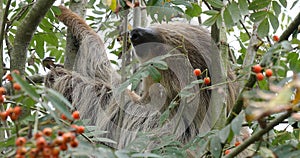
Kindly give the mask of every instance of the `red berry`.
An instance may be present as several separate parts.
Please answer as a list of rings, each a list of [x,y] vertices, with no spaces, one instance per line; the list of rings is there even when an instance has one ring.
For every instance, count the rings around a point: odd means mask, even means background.
[[[70,144],[71,147],[76,148],[77,147],[79,143],[77,139],[75,139],[71,141]]]
[[[4,112],[0,112],[0,116],[2,120],[2,121],[6,121],[8,116],[7,112],[5,110]]]
[[[26,144],[26,138],[24,137],[19,137],[17,138],[15,144],[16,142],[16,146],[22,146]]]
[[[62,136],[64,133],[64,132],[60,130],[56,133],[58,133],[58,136]]]
[[[238,141],[236,141],[235,144],[235,146],[239,146],[241,143]]]
[[[8,74],[5,78],[9,81],[13,81],[13,76],[12,78],[11,74]]]
[[[19,147],[18,146],[17,151],[16,153],[20,155],[25,155],[27,151],[27,149],[26,148],[22,146],[23,147]]]
[[[4,103],[5,99],[5,98],[2,94],[0,97],[0,103]]]
[[[62,143],[64,144],[60,145],[60,150],[65,151],[69,148],[68,147],[66,143]]]
[[[34,148],[31,149],[29,154],[30,158],[37,158],[38,154],[38,149]]]
[[[5,111],[8,113],[6,114],[10,116],[12,115],[14,111],[12,107],[11,107]]]
[[[50,157],[52,153],[52,149],[48,147],[44,148],[43,149],[43,157]]]
[[[53,142],[54,142],[55,145],[59,145],[58,146],[63,144],[64,142],[64,140],[62,136],[59,136],[55,138]]]
[[[14,107],[13,111],[16,115],[20,115],[22,110],[23,109],[19,106],[15,106],[17,107]]]
[[[56,147],[52,149],[52,156],[59,156],[60,150],[60,149]]]
[[[13,86],[14,89],[18,91],[22,89],[21,88],[20,84],[16,83],[14,83]]]
[[[39,137],[36,141],[36,146],[40,149],[41,149],[45,146],[46,146],[47,143],[45,138],[43,137]]]
[[[232,151],[229,150],[225,150],[225,155],[227,155]]]
[[[257,73],[256,75],[256,79],[259,81],[263,80],[264,79],[264,75],[261,73]]]
[[[34,139],[37,139],[39,138],[44,134],[40,131],[38,131],[38,132],[34,134]]]
[[[273,39],[274,41],[278,42],[280,40],[279,36],[275,35],[274,34]]]
[[[195,77],[196,76],[200,76],[201,74],[201,70],[199,69],[195,69],[194,72]]]
[[[70,142],[73,138],[73,134],[71,132],[67,132],[62,135],[62,136],[65,143]],[[75,136],[74,137],[75,139]]]
[[[6,89],[4,87],[0,87],[0,95],[5,95],[6,93]]]
[[[72,117],[77,120],[80,118],[79,111],[75,111],[72,113]]]
[[[271,77],[273,73],[271,69],[268,69],[265,71],[266,77]]]
[[[256,73],[260,73],[262,71],[262,67],[258,64],[256,66],[255,64],[252,68],[252,71]]]
[[[66,120],[67,120],[67,117],[63,114],[61,114],[61,119]]]
[[[77,133],[80,134],[84,133],[85,128],[82,126],[78,126],[76,130]]]
[[[11,113],[10,117],[12,121],[16,121],[19,117],[16,113]]]
[[[48,127],[43,129],[43,134],[46,136],[51,136],[52,134],[52,129]]]
[[[205,77],[204,79],[204,83],[205,85],[209,85],[210,83],[211,82],[209,77]]]

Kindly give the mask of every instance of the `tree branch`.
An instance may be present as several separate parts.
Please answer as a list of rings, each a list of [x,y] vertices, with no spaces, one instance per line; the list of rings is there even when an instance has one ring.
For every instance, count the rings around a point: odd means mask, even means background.
[[[262,129],[255,133],[249,138],[246,140],[241,144],[232,150],[225,158],[230,158],[234,157],[240,153],[253,143],[258,140],[265,134],[271,130],[277,125],[283,121],[291,115],[292,111],[289,111],[277,118],[266,126],[266,128]]]
[[[300,25],[300,14],[299,12],[295,19],[291,22],[287,29],[284,31],[280,37],[279,42],[283,41],[284,40],[288,40],[289,36],[296,30],[297,30],[299,25]]]
[[[18,26],[14,43],[13,51],[11,55],[11,70],[17,69],[22,73],[20,74],[24,74],[26,61],[27,49],[33,36],[33,35],[37,28],[40,22],[48,11],[55,1],[56,0],[49,0],[45,1],[41,0],[38,0],[32,7],[19,26]]]
[[[234,119],[237,114],[239,114],[242,109],[243,105],[243,94],[246,90],[247,91],[253,87],[256,81],[256,79],[255,75],[252,74],[248,80],[244,87],[240,93],[231,113],[227,120],[227,124],[228,124]],[[280,37],[280,41],[287,40],[289,36],[293,33],[293,31],[297,29],[298,25],[300,25],[300,12],[296,17],[282,34]],[[274,57],[273,56],[271,60],[262,60],[261,66],[262,65],[263,66],[270,64],[266,62],[273,61],[274,61]]]

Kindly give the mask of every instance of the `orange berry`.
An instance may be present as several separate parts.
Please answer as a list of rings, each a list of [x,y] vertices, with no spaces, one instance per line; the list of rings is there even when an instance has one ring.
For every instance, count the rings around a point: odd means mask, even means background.
[[[48,147],[44,148],[43,149],[43,157],[46,157],[51,156],[52,152],[52,149]]]
[[[40,131],[38,131],[38,132],[34,134],[34,139],[37,139],[39,138],[44,134]]]
[[[76,130],[77,130],[78,126],[76,124],[72,124],[71,127]]]
[[[0,87],[0,95],[5,95],[6,93],[6,89],[4,87]]]
[[[16,121],[19,117],[17,114],[13,113],[11,113],[10,117],[12,121]]]
[[[12,73],[14,73],[18,75],[20,75],[20,71],[15,69],[15,70],[12,71]]]
[[[64,143],[64,140],[62,136],[59,136],[55,138],[53,142],[54,144],[59,146],[60,145]]]
[[[72,113],[72,117],[77,120],[80,118],[79,111],[75,111]]]
[[[25,155],[16,154],[15,158],[25,158]]]
[[[19,147],[18,146],[17,151],[16,153],[20,155],[25,155],[27,151],[27,149],[26,148],[22,146],[23,147]]]
[[[0,112],[0,116],[2,120],[2,121],[6,121],[8,116],[7,112],[5,110],[4,112]]]
[[[209,85],[210,83],[211,82],[209,77],[205,77],[204,79],[204,83],[205,85]]]
[[[71,141],[70,144],[71,147],[76,148],[77,147],[79,143],[77,139],[75,139]]]
[[[71,132],[67,132],[62,135],[64,142],[70,142],[73,138],[73,134]],[[74,137],[75,137],[75,136],[74,135]]]
[[[13,81],[13,76],[12,78],[11,74],[8,74],[8,76],[7,74],[5,78],[9,81]]]
[[[13,86],[14,89],[18,91],[22,89],[21,88],[20,84],[16,83],[14,83]]]
[[[24,137],[19,137],[16,139],[16,143],[15,141],[16,146],[22,146],[26,144],[26,138]]]
[[[52,129],[48,127],[43,129],[43,134],[46,136],[51,136],[52,134]]]
[[[60,145],[60,150],[65,151],[69,148],[68,147],[66,143],[62,143],[64,144]]]
[[[195,76],[200,76],[201,74],[201,70],[200,69],[196,69],[193,71]]]
[[[262,67],[258,64],[253,66],[252,67],[252,71],[256,73],[260,73],[262,71]]]
[[[264,75],[261,73],[257,73],[256,75],[256,79],[259,81],[263,80],[264,79]]]
[[[56,133],[58,133],[58,136],[62,136],[64,133],[64,132],[60,130]]]
[[[238,141],[236,141],[235,144],[235,146],[239,146],[241,143]]]
[[[30,158],[36,158],[38,155],[38,149],[34,148],[32,148],[29,153]]]
[[[274,41],[278,42],[280,40],[279,36],[275,35],[274,34],[273,39]]]
[[[17,107],[14,107],[13,111],[16,115],[20,115],[22,110],[23,109],[19,106],[15,106]]]
[[[2,94],[0,97],[0,103],[4,103],[5,99],[5,98]]]
[[[56,147],[52,149],[52,156],[59,156],[60,150],[60,149]]]
[[[11,107],[5,111],[8,113],[6,114],[10,116],[12,115],[14,111],[12,107]]]
[[[67,117],[63,114],[61,114],[61,119],[66,120],[67,120]]]
[[[265,71],[266,77],[271,77],[273,73],[272,70],[273,69],[268,69]]]
[[[227,155],[232,151],[229,150],[225,150],[225,155]]]
[[[40,149],[41,149],[45,146],[46,146],[47,143],[45,138],[43,137],[39,137],[36,141],[36,146]]]
[[[84,133],[85,127],[82,126],[78,126],[76,130],[77,133],[80,134]]]

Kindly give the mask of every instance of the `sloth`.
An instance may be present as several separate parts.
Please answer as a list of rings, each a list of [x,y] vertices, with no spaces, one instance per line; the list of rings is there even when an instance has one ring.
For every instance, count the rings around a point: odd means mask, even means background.
[[[80,111],[82,119],[86,119],[87,123],[108,132],[100,136],[115,140],[118,144],[108,144],[113,147],[118,148],[123,148],[135,139],[136,139],[139,132],[147,132],[158,136],[171,135],[180,142],[185,143],[189,141],[202,131],[209,130],[212,124],[209,110],[210,104],[220,103],[220,110],[224,102],[222,99],[226,98],[228,106],[233,105],[236,94],[235,85],[229,83],[214,89],[210,89],[201,84],[195,84],[186,90],[194,95],[186,97],[179,96],[179,93],[197,79],[193,74],[193,69],[198,68],[202,70],[207,70],[203,76],[209,76],[212,80],[211,84],[213,85],[229,80],[235,80],[229,68],[227,72],[228,79],[222,77],[220,72],[225,71],[222,65],[221,58],[218,49],[207,30],[199,26],[178,23],[168,24],[159,24],[146,28],[136,28],[132,30],[130,34],[132,43],[135,49],[135,54],[142,65],[159,57],[168,65],[168,70],[159,70],[162,76],[160,81],[155,81],[149,76],[143,80],[143,92],[141,97],[133,92],[126,90],[120,93],[120,88],[122,84],[121,78],[119,74],[112,66],[107,56],[103,42],[94,30],[88,26],[82,18],[63,6],[58,6],[62,13],[56,17],[67,26],[71,31],[74,37],[79,41],[79,45],[76,62],[72,71],[59,67],[53,68],[47,75],[45,79],[45,85],[56,90],[62,94]],[[170,115],[164,124],[160,124],[160,119],[165,110],[170,110]],[[225,98],[216,99],[221,96]]]

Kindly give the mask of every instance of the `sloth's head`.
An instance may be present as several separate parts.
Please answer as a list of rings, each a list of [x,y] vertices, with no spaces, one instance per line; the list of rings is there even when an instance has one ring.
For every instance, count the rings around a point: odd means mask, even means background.
[[[166,51],[167,51],[164,43],[162,39],[163,39],[156,29],[152,28],[135,28],[130,32],[130,36],[131,42],[133,45],[135,49],[135,53],[140,62],[144,63],[145,62],[153,58],[167,53]]]

